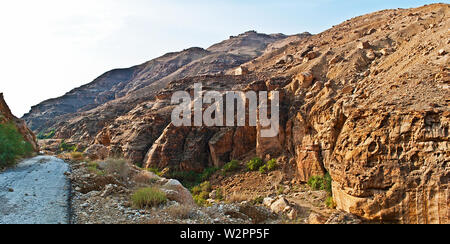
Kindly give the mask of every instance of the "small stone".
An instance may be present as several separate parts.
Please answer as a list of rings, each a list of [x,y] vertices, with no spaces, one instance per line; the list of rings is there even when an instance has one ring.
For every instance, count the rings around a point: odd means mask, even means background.
[[[360,42],[357,47],[359,48],[357,49],[369,49],[371,48],[371,44],[367,41],[365,42]]]
[[[439,55],[442,56],[446,55],[447,53],[444,49],[440,49],[438,52]]]

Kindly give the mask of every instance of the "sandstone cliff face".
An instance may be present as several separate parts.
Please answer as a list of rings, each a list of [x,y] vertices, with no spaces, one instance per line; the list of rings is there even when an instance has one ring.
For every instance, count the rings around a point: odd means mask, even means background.
[[[10,109],[6,103],[4,99],[3,93],[0,93],[0,123],[11,123],[11,122],[15,124],[19,132],[23,135],[24,139],[32,145],[34,151],[37,152],[39,149],[36,138],[34,134],[27,126],[24,121],[21,120],[17,118],[12,114]]]
[[[408,223],[448,223],[449,200],[448,189],[450,152],[449,147],[449,56],[446,51],[449,43],[450,5],[430,5],[418,9],[383,11],[353,19],[295,45],[290,45],[274,53],[257,58],[249,67],[250,72],[268,72],[272,74],[290,74],[293,80],[286,88],[291,100],[284,147],[297,163],[298,178],[305,183],[312,175],[321,175],[328,171],[333,179],[333,196],[339,208],[370,220],[378,221]],[[293,57],[292,62],[285,62],[287,56]]]

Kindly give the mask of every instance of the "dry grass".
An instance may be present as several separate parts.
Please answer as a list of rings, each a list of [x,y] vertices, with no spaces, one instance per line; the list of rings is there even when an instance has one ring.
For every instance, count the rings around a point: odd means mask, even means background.
[[[153,185],[156,183],[157,179],[153,177],[152,176],[149,172],[143,171],[134,176],[133,180],[139,185],[145,185],[143,186]]]
[[[123,180],[127,180],[130,170],[130,166],[129,166],[127,161],[123,159],[116,159],[110,158],[105,161],[105,170],[107,174],[113,175],[117,175]]]
[[[80,161],[84,160],[85,157],[84,157],[83,153],[77,152],[72,152],[70,155],[70,157],[71,159],[76,161]]]
[[[244,193],[242,192],[234,192],[234,193],[228,196],[227,198],[227,202],[232,203],[241,203],[241,202],[253,200],[255,197],[253,195]]]
[[[143,188],[139,190],[138,190],[132,195],[131,199],[134,207],[139,209],[143,209],[149,207],[154,207],[158,206],[167,202],[167,197],[165,193],[158,188],[153,187],[149,187],[147,188]]]
[[[192,207],[185,205],[181,205],[177,206],[172,206],[164,210],[167,214],[173,218],[178,219],[182,219],[182,220],[191,218],[192,212]]]

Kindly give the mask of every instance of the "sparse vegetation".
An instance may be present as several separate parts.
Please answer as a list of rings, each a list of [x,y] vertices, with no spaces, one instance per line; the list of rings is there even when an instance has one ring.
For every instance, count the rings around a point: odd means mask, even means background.
[[[262,174],[270,172],[275,170],[278,166],[277,161],[276,159],[273,159],[269,161],[265,164],[259,168],[260,173],[262,173]]]
[[[80,161],[84,160],[84,156],[83,153],[77,152],[72,152],[71,155],[71,159],[76,161]]]
[[[8,167],[14,164],[16,160],[22,157],[30,156],[33,150],[31,144],[25,141],[22,135],[18,131],[15,125],[11,123],[7,123],[5,124],[0,124],[0,168]]]
[[[167,197],[165,193],[159,189],[154,187],[150,187],[146,188],[143,188],[138,190],[132,195],[131,199],[134,207],[136,208],[143,209],[149,207],[154,207],[158,206],[167,202]]]
[[[106,173],[103,171],[99,169],[99,166],[97,162],[92,162],[88,163],[87,167],[88,171],[95,174],[99,176],[104,176]]]
[[[252,204],[254,205],[263,204],[264,200],[264,197],[260,196],[252,200]]]
[[[328,208],[335,209],[336,207],[336,202],[335,204],[334,200],[332,196],[330,196],[326,199],[325,203]]]
[[[209,167],[211,168],[206,168],[202,173],[198,173],[193,171],[185,172],[180,171],[170,172],[167,177],[168,178],[179,180],[184,186],[188,188],[192,188],[196,186],[201,184],[203,182],[208,181],[213,174],[220,170],[219,168],[215,167]]]
[[[224,174],[231,172],[234,172],[238,170],[240,166],[239,163],[240,162],[236,160],[232,160],[232,161],[224,165],[223,169],[222,169]]]
[[[118,159],[110,158],[105,161],[105,169],[107,174],[116,175],[120,176],[122,180],[126,180],[127,177],[130,169],[129,170],[129,166],[126,160],[122,159]]]
[[[182,219],[188,219],[191,217],[192,213],[192,207],[184,205],[180,205],[178,206],[172,206],[164,210],[167,214],[173,218]]]
[[[251,160],[247,163],[247,170],[251,171],[255,171],[259,170],[263,165],[264,167],[264,163],[262,159],[260,158],[255,158]]]
[[[157,180],[156,178],[152,178],[150,174],[147,172],[143,171],[141,172],[135,176],[134,177],[134,181],[139,184],[144,185],[152,185],[156,184]]]
[[[193,195],[194,200],[198,205],[203,206],[207,204],[207,200],[209,199],[209,196],[212,191],[212,186],[210,182],[206,181],[199,185],[192,188],[191,191]]]
[[[64,141],[62,141],[59,146],[60,152],[76,152],[78,151],[78,147],[75,145],[69,144]]]
[[[52,130],[46,133],[44,132],[40,132],[37,136],[37,139],[41,140],[50,139],[54,137],[56,132],[55,130]]]
[[[150,168],[146,169],[146,170],[155,174],[156,174],[156,175],[161,177],[162,175],[162,171],[155,167]]]
[[[223,190],[219,188],[219,189],[216,190],[216,199],[214,200],[223,201],[224,199],[224,195]]]
[[[323,190],[327,192],[328,193],[328,197],[325,202],[326,206],[330,208],[336,208],[336,204],[333,199],[332,194],[332,179],[329,173],[327,173],[324,177],[318,176],[314,176],[308,181],[308,185],[314,190]]]
[[[327,193],[332,193],[332,180],[331,176],[327,173],[324,177],[318,176],[314,176],[309,179],[308,184],[313,190],[323,190],[329,192]]]

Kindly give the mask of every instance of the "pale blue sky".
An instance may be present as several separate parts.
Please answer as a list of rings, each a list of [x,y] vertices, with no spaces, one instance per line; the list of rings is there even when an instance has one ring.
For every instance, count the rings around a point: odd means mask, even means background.
[[[62,95],[73,88],[89,82],[104,72],[114,68],[127,67],[142,63],[168,52],[181,50],[192,46],[207,47],[229,37],[250,30],[266,33],[277,33],[294,34],[306,31],[317,33],[352,17],[388,8],[404,8],[415,7],[440,1],[410,0],[389,1],[385,0],[271,0],[122,0],[18,0],[12,1],[0,0],[0,92],[3,92],[14,113],[19,116],[28,111],[30,107],[46,99]]]

